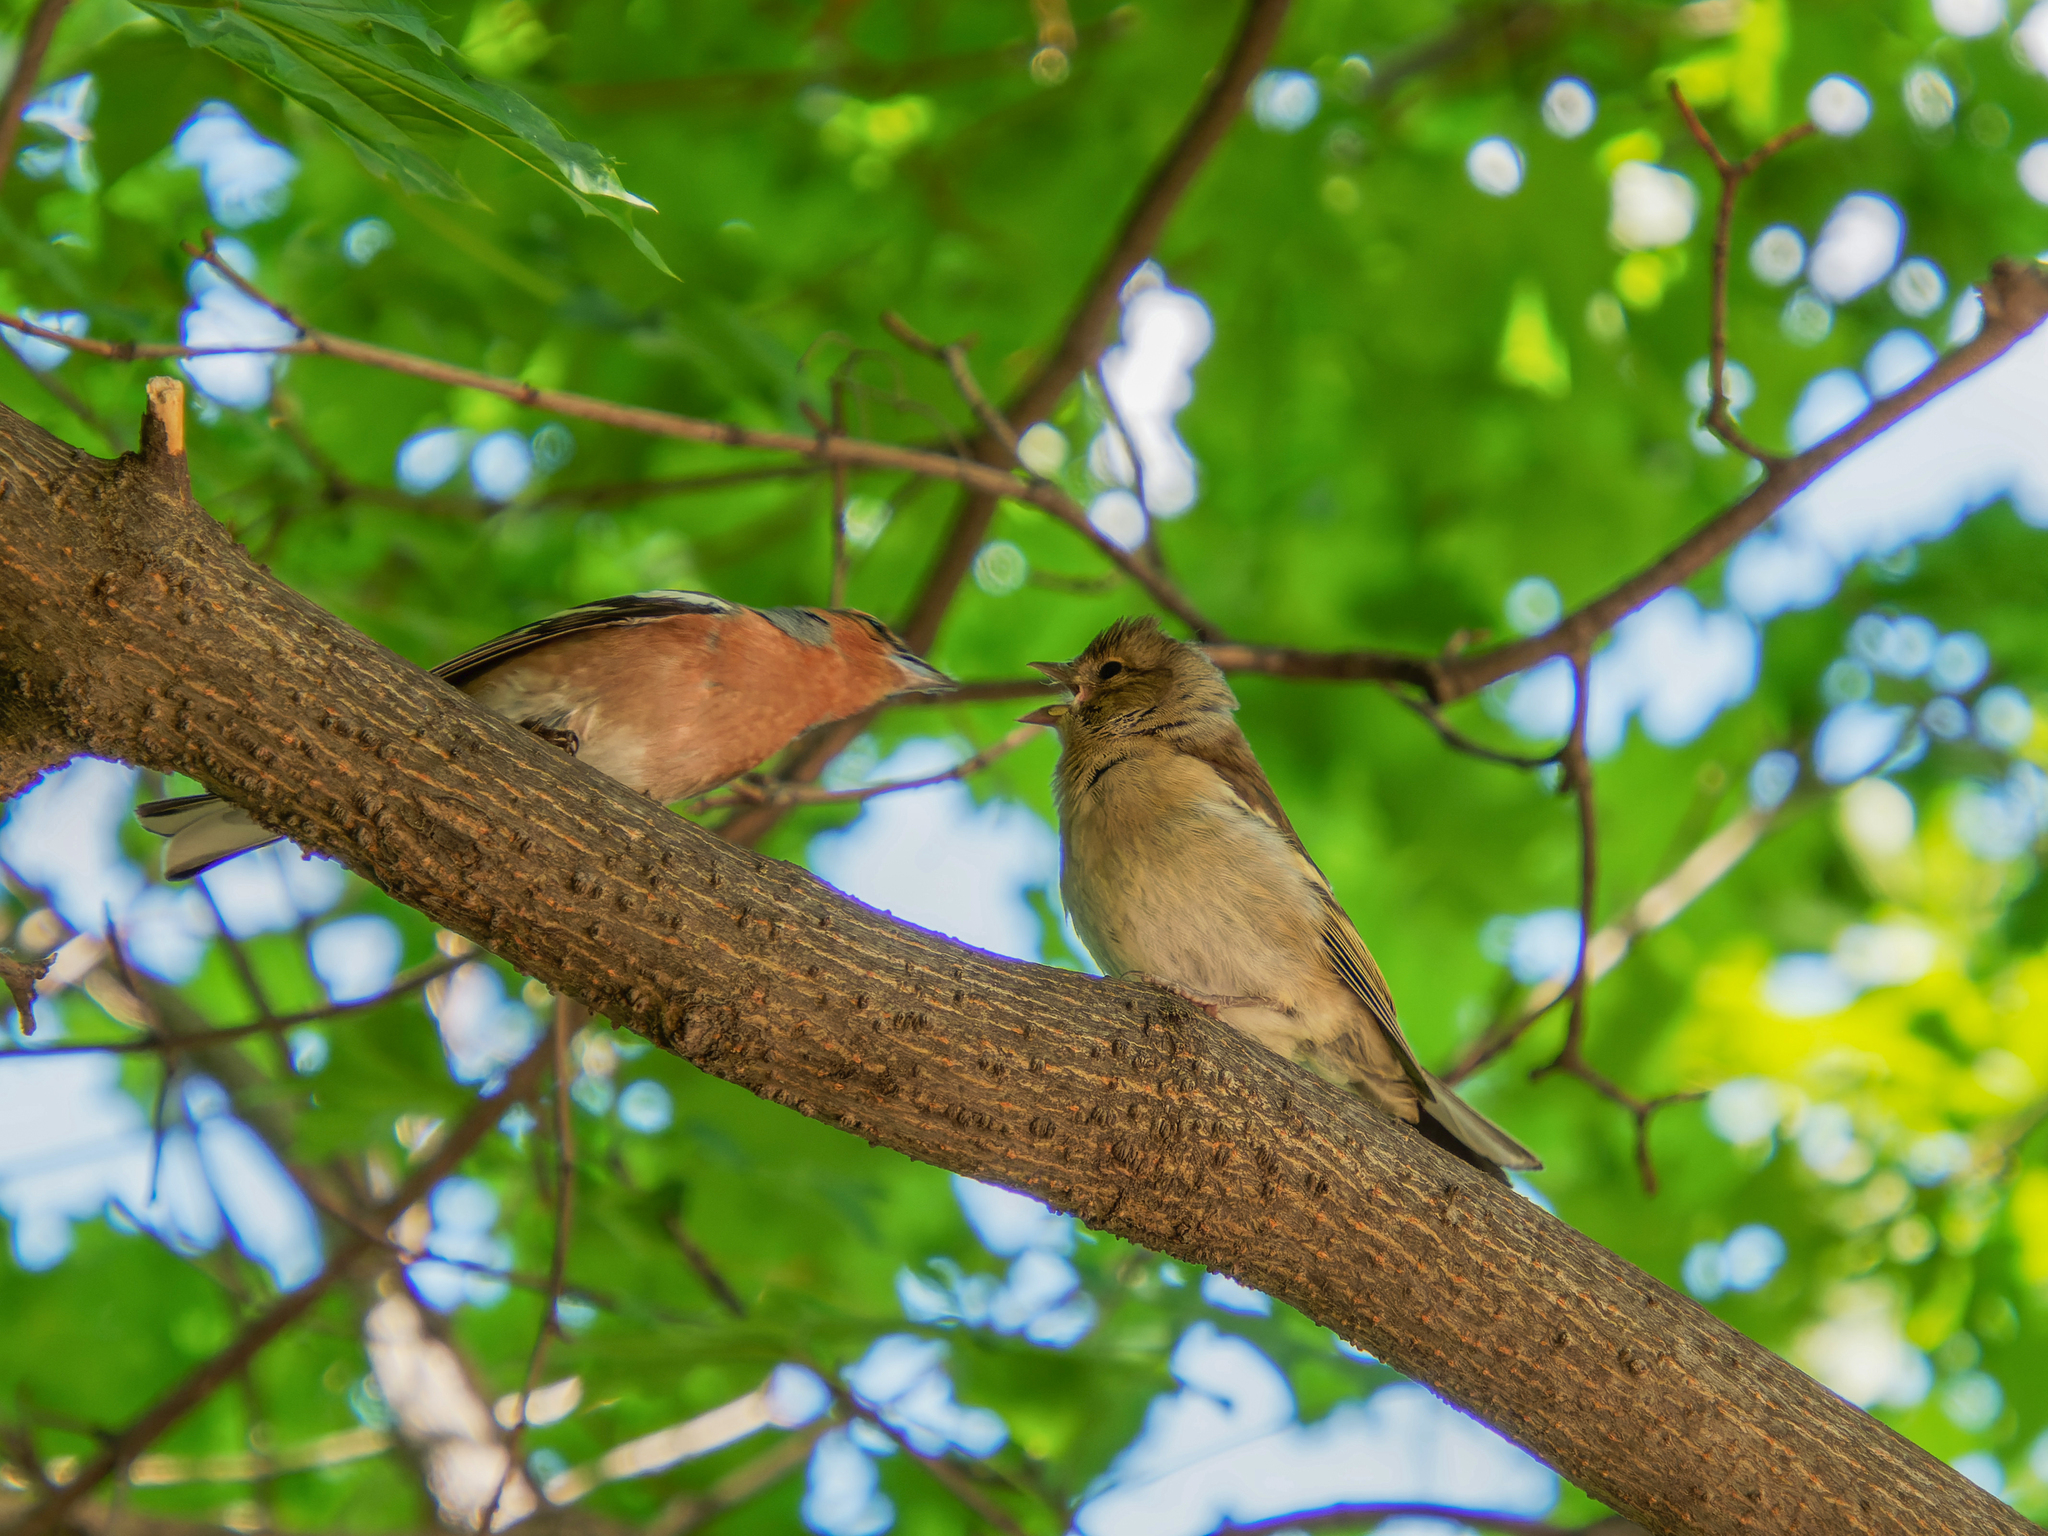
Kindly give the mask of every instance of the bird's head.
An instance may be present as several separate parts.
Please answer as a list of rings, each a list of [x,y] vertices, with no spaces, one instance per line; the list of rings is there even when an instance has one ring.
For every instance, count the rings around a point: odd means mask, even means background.
[[[838,649],[847,660],[854,676],[873,690],[873,702],[908,694],[935,694],[948,692],[958,686],[954,680],[917,656],[900,636],[872,615],[856,610],[838,609],[825,613]]]
[[[1056,725],[1066,740],[1135,734],[1204,714],[1229,715],[1238,704],[1221,673],[1199,649],[1168,637],[1152,616],[1119,620],[1097,636],[1074,662],[1030,664],[1073,696],[1068,703],[1048,705],[1023,717],[1023,722]]]

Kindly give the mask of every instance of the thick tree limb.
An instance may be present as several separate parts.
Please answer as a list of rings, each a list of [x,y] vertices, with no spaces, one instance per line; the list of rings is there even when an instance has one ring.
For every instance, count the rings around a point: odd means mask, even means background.
[[[722,843],[499,719],[313,607],[256,568],[194,504],[155,424],[146,454],[101,462],[0,408],[0,688],[46,712],[75,750],[193,775],[275,829],[326,853],[556,990],[750,1091],[937,1166],[1029,1191],[1107,1230],[1271,1292],[1484,1419],[1612,1507],[1666,1533],[2019,1533],[2030,1529],[2011,1509],[1686,1299],[1346,1094],[1148,988],[990,958],[868,911],[794,868]],[[218,1360],[122,1433],[89,1465],[101,1476],[145,1447],[223,1367]],[[278,1330],[267,1318],[236,1344],[243,1360]]]

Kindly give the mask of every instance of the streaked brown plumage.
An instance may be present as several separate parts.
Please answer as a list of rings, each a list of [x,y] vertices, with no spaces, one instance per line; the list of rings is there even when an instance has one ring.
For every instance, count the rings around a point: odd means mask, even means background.
[[[515,630],[435,668],[434,673],[493,711],[572,751],[579,761],[665,803],[702,793],[756,766],[807,729],[858,713],[895,695],[945,690],[952,682],[916,656],[884,624],[857,610],[751,609],[701,592],[657,591],[600,600]],[[206,794],[147,804],[136,812],[145,826],[167,837],[166,876],[183,879],[277,837],[237,808]]]
[[[1386,981],[1281,808],[1233,715],[1238,703],[1218,669],[1199,651],[1167,637],[1150,617],[1112,624],[1073,662],[1033,664],[1073,693],[1072,701],[1024,717],[1058,725],[1063,749],[1054,775],[1063,849],[1062,895],[1077,930],[1106,974],[1142,976],[1189,996],[1262,1044],[1358,1090],[1468,1161],[1489,1171],[1541,1166],[1533,1155],[1462,1101],[1420,1064],[1403,1036]]]

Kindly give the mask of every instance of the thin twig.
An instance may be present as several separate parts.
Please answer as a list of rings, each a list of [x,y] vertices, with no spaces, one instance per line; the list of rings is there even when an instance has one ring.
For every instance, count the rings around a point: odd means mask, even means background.
[[[285,432],[320,479],[322,499],[335,506],[351,501],[455,515],[489,517],[515,506],[531,511],[567,507],[603,507],[677,496],[707,493],[760,482],[808,478],[825,472],[825,466],[810,462],[758,466],[730,471],[559,488],[505,502],[488,501],[477,496],[418,494],[391,487],[366,485],[351,478],[311,437],[297,416],[293,401],[280,390],[270,425]]]
[[[1133,493],[1141,509],[1147,514],[1148,540],[1151,528],[1149,499],[1146,493],[1143,464],[1134,436],[1128,426],[1122,410],[1109,387],[1098,362],[1092,372],[1111,423],[1123,446],[1132,471]]]
[[[1570,734],[1560,760],[1566,785],[1575,797],[1580,835],[1580,889],[1577,951],[1567,992],[1570,1004],[1564,1048],[1553,1067],[1580,1053],[1584,1038],[1588,984],[1588,954],[1592,934],[1598,871],[1598,835],[1592,768],[1585,743],[1590,697],[1590,657],[1582,651],[1571,658],[1574,680],[1574,711]]]
[[[1490,762],[1519,769],[1531,770],[1559,763],[1567,749],[1562,747],[1551,753],[1538,756],[1515,754],[1487,746],[1468,737],[1449,724],[1435,705],[1397,686],[1389,686],[1386,691],[1399,702],[1428,722],[1447,745],[1460,752]]]
[[[1511,1536],[1589,1536],[1588,1528],[1569,1528],[1538,1519],[1473,1509],[1419,1503],[1362,1503],[1341,1504],[1248,1523],[1227,1522],[1215,1528],[1211,1536],[1278,1536],[1287,1532],[1347,1534],[1373,1529],[1389,1521],[1411,1519],[1441,1521],[1447,1525],[1467,1526]]]
[[[899,1446],[905,1453],[924,1467],[934,1479],[970,1511],[1005,1536],[1029,1536],[1016,1519],[981,1488],[945,1455],[929,1455],[917,1449],[907,1437],[844,1387],[835,1384],[835,1393],[844,1411],[874,1426]]]
[[[741,804],[782,808],[817,805],[859,803],[885,795],[929,787],[968,778],[1029,743],[1046,729],[1038,725],[1021,725],[990,746],[983,749],[951,769],[926,776],[840,790],[827,790],[784,782],[755,787],[742,784],[694,802],[691,810],[709,810]]]
[[[1018,433],[1012,422],[989,401],[973,372],[962,343],[937,344],[918,332],[899,314],[889,310],[882,315],[882,324],[900,341],[913,350],[946,366],[958,392],[982,426],[984,433],[1000,445],[1010,462],[1017,463]]]
[[[1020,480],[1013,472],[977,459],[861,439],[761,431],[534,386],[312,329],[237,273],[212,248],[187,245],[186,249],[251,299],[275,313],[298,332],[298,340],[274,345],[206,348],[98,341],[89,337],[71,337],[14,317],[0,316],[0,324],[94,355],[122,360],[230,355],[314,355],[331,357],[447,385],[470,388],[507,398],[527,407],[661,437],[801,455],[819,464],[902,471],[952,481],[1040,508],[1073,530],[1143,585],[1160,605],[1200,634],[1218,633],[1189,601],[1147,565],[1093,527],[1084,508],[1053,482]]]
[[[120,1054],[153,1052],[170,1055],[226,1044],[256,1035],[283,1032],[300,1026],[373,1010],[416,990],[469,962],[469,957],[441,958],[426,963],[400,977],[381,993],[361,999],[329,1004],[323,1007],[194,1034],[172,1036],[157,1034],[134,1040],[103,1042],[69,1042],[23,1050],[19,1054],[41,1057],[69,1054],[115,1053]],[[12,1053],[0,1050],[1,1057]]]
[[[23,961],[4,951],[0,951],[0,981],[16,1010],[19,1032],[24,1038],[33,1036],[36,1029],[34,1006],[37,985],[55,962],[55,951],[36,961]]]
[[[665,1505],[644,1528],[643,1536],[691,1536],[718,1515],[756,1496],[805,1465],[817,1440],[833,1425],[827,1417],[791,1434],[765,1452],[735,1468],[705,1490],[682,1493]]]
[[[1986,319],[1976,338],[1946,355],[1909,386],[1880,400],[1838,433],[1780,465],[1741,500],[1711,519],[1664,555],[1569,615],[1551,630],[1492,650],[1452,657],[1381,651],[1315,652],[1275,646],[1215,645],[1214,650],[1233,654],[1228,669],[1295,677],[1410,682],[1442,705],[1544,661],[1584,647],[1652,598],[1700,572],[1827,470],[1958,382],[1980,371],[2033,331],[2048,313],[2048,283],[2033,264],[2001,257],[1982,289]],[[0,325],[96,356],[119,358],[264,352],[333,356],[440,382],[475,387],[542,409],[661,436],[815,456],[816,440],[792,434],[764,433],[550,391],[319,333],[281,347],[201,349],[104,342],[56,332],[1,314]],[[983,487],[1053,510],[1060,520],[1087,523],[1082,508],[1043,485],[1028,485],[1004,471],[922,451],[850,439],[832,444],[831,454],[864,467],[885,468]],[[1157,596],[1162,583],[1157,572],[1112,544],[1114,562]],[[865,718],[831,729],[817,739],[842,745],[866,726]],[[750,843],[767,827],[758,824],[721,834]]]
[[[1008,421],[1028,426],[1043,418],[1100,354],[1119,309],[1123,286],[1153,251],[1183,197],[1243,109],[1248,90],[1266,62],[1288,11],[1288,0],[1250,0],[1228,52],[1193,111],[1140,188],[1107,250],[1082,285],[1057,343],[1035,373],[1011,396],[1002,414]],[[970,485],[947,538],[901,630],[912,648],[927,651],[986,538],[996,505],[996,499]],[[992,441],[978,446],[985,452],[995,448]]]
[[[440,1265],[523,1290],[544,1293],[551,1290],[551,1279],[547,1275],[503,1268],[478,1261],[450,1257],[407,1246],[360,1214],[353,1206],[333,1195],[303,1169],[287,1165],[288,1170],[316,1208],[391,1255],[403,1269],[426,1264]],[[561,1296],[583,1301],[597,1310],[624,1316],[637,1313],[656,1317],[669,1324],[688,1324],[701,1320],[636,1302],[630,1306],[616,1295],[565,1282],[560,1289]]]
[[[32,96],[56,29],[69,4],[69,0],[41,0],[33,14],[24,33],[14,69],[4,95],[0,97],[0,183],[4,179],[14,160],[22,113]]]
[[[292,1070],[291,1050],[283,1039],[267,995],[258,978],[247,952],[240,939],[231,932],[219,903],[203,874],[193,879],[212,917],[217,933],[229,955],[231,965],[258,1016],[257,1022],[263,1026],[276,1047],[282,1070],[288,1073]],[[113,942],[113,927],[110,919],[108,927],[110,948]]]
[[[1675,105],[1691,134],[1707,155],[1720,180],[1720,192],[1711,254],[1709,371],[1710,401],[1703,423],[1717,438],[1772,471],[1783,459],[1760,448],[1741,431],[1730,408],[1725,379],[1728,351],[1728,292],[1730,241],[1733,215],[1741,185],[1773,156],[1816,131],[1814,124],[1806,120],[1778,134],[1740,162],[1730,162],[1673,79],[1668,87]]]
[[[847,539],[848,469],[844,463],[834,463],[831,474],[831,563],[827,608],[835,610],[844,607],[849,573],[848,543]],[[836,375],[832,387],[832,429],[836,436],[846,435],[846,387]]]
[[[664,1218],[664,1224],[679,1249],[716,1300],[736,1318],[745,1319],[747,1307],[722,1273],[690,1233],[679,1212],[672,1212]]]
[[[1644,892],[1628,910],[1595,933],[1587,949],[1588,982],[1596,982],[1620,964],[1637,938],[1671,922],[1708,889],[1735,868],[1783,813],[1748,810],[1706,839],[1667,876]],[[1565,972],[1532,988],[1517,1014],[1483,1033],[1456,1063],[1438,1075],[1453,1086],[1469,1077],[1511,1048],[1559,1002],[1569,996],[1571,972]]]
[[[1748,495],[1704,523],[1662,556],[1565,617],[1549,631],[1485,651],[1449,657],[1378,651],[1314,652],[1274,646],[1214,645],[1210,653],[1227,669],[1306,678],[1409,682],[1440,705],[1468,696],[1504,678],[1581,649],[1661,593],[1690,579],[1723,555],[1828,470],[1950,388],[1996,361],[2048,318],[2048,279],[2035,263],[1999,257],[1982,289],[1987,321],[1974,340],[1950,352],[1906,388],[1879,401],[1834,435],[1777,465]]]
[[[1531,1071],[1532,1079],[1560,1071],[1577,1078],[1630,1113],[1634,1121],[1636,1162],[1646,1193],[1655,1195],[1659,1185],[1648,1141],[1650,1119],[1659,1109],[1704,1096],[1696,1092],[1672,1094],[1645,1100],[1624,1089],[1591,1065],[1584,1052],[1590,968],[1588,963],[1598,876],[1598,833],[1593,777],[1585,742],[1589,700],[1590,662],[1583,651],[1571,656],[1576,690],[1572,732],[1561,760],[1566,784],[1577,800],[1581,867],[1578,949],[1566,994],[1570,1002],[1564,1041],[1555,1059]]]
[[[353,1234],[342,1243],[317,1277],[281,1298],[250,1322],[230,1344],[191,1372],[125,1429],[106,1436],[101,1450],[67,1482],[27,1513],[16,1529],[20,1536],[43,1536],[63,1529],[66,1513],[243,1369],[262,1349],[307,1313],[374,1245],[366,1238]],[[372,1219],[388,1224],[421,1199],[460,1164],[512,1106],[529,1097],[548,1056],[544,1045],[511,1070],[500,1092],[478,1102],[437,1148],[376,1211]]]
[[[478,1527],[486,1534],[494,1529],[498,1509],[511,1480],[518,1474],[520,1446],[527,1423],[528,1402],[540,1383],[549,1343],[561,1333],[559,1308],[563,1293],[567,1257],[573,1229],[576,1161],[574,1140],[570,1038],[589,1019],[588,1011],[572,998],[556,994],[550,1033],[555,1115],[556,1226],[542,1316],[535,1335],[515,1416],[505,1441],[506,1465]]]

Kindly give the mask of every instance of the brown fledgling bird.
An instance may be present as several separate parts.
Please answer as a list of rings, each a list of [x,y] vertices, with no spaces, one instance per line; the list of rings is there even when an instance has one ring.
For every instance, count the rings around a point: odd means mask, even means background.
[[[1054,777],[1063,851],[1062,898],[1084,943],[1107,974],[1148,980],[1190,1000],[1267,1047],[1359,1091],[1464,1160],[1503,1180],[1502,1168],[1535,1169],[1541,1162],[1423,1067],[1402,1034],[1387,982],[1286,817],[1233,715],[1239,704],[1219,671],[1198,649],[1171,639],[1149,616],[1112,624],[1072,663],[1032,663],[1073,695],[1022,718],[1058,727],[1062,748]]]
[[[591,602],[510,632],[433,669],[434,675],[630,788],[666,804],[705,792],[756,766],[808,729],[855,714],[898,695],[947,691],[953,681],[915,655],[888,627],[864,612],[791,607],[752,609],[697,591],[650,591]],[[145,827],[166,837],[165,877],[187,879],[230,857],[280,839],[241,810],[210,794],[147,803],[136,812]]]

